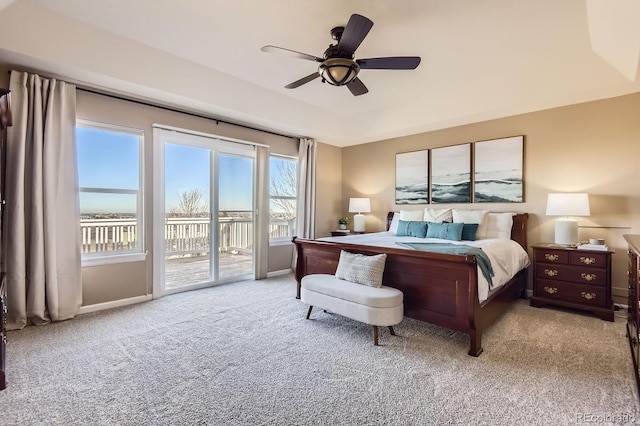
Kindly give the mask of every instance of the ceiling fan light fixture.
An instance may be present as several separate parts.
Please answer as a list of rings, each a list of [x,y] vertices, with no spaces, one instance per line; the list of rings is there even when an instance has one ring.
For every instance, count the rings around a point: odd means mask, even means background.
[[[360,69],[359,65],[354,60],[343,58],[330,58],[321,63],[318,69],[318,72],[325,81],[335,86],[342,86],[349,83],[355,79]]]

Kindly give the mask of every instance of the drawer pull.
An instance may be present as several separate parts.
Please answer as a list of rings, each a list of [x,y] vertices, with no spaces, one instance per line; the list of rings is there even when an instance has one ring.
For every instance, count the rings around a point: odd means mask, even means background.
[[[581,297],[582,297],[588,300],[592,300],[596,298],[596,293],[585,292],[581,292]]]
[[[592,264],[596,263],[596,259],[592,257],[589,257],[581,256],[579,259],[581,263],[588,265],[592,265]]]
[[[582,273],[581,276],[582,279],[589,282],[594,280],[598,278],[597,277],[596,274],[584,273]]]
[[[544,253],[546,254],[544,256],[547,261],[558,261],[559,257],[559,255],[555,254]]]
[[[544,274],[550,277],[553,277],[558,275],[558,271],[557,270],[549,269],[544,269]]]
[[[550,287],[546,286],[544,287],[544,291],[550,294],[554,294],[558,293],[558,289],[554,287]]]

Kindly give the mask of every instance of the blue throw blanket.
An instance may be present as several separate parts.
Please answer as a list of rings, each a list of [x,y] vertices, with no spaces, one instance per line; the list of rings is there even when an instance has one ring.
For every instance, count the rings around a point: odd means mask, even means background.
[[[396,244],[415,250],[460,255],[474,255],[477,263],[483,275],[486,279],[490,289],[493,287],[492,278],[495,275],[489,258],[481,248],[465,245],[461,245],[445,243],[412,243],[396,242]]]

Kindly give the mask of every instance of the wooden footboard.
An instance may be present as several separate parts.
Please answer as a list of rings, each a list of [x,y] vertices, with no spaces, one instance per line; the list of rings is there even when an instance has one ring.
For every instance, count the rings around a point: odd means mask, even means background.
[[[483,330],[497,319],[508,307],[513,300],[522,294],[526,286],[526,270],[522,270],[510,281],[491,293],[488,299],[481,304],[478,302],[477,279],[477,266],[475,257],[471,255],[456,255],[367,246],[363,245],[293,238],[297,253],[296,279],[298,284],[298,299],[300,290],[300,281],[305,275],[321,273],[335,274],[341,250],[368,255],[383,253],[387,255],[382,284],[401,290],[404,294],[404,308],[405,316],[431,323],[468,334],[470,338],[469,355],[478,356],[482,351],[481,339]]]

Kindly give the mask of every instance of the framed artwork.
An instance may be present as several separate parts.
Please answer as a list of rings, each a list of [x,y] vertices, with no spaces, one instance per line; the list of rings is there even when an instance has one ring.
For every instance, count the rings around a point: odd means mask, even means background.
[[[429,174],[429,150],[418,151],[396,154],[396,183],[395,181],[396,204],[428,204]]]
[[[474,177],[474,202],[523,202],[523,154],[524,136],[512,137],[478,142],[474,143],[474,162],[475,166]]]
[[[431,203],[466,203],[471,202],[471,144],[459,145],[432,149],[431,198]]]

